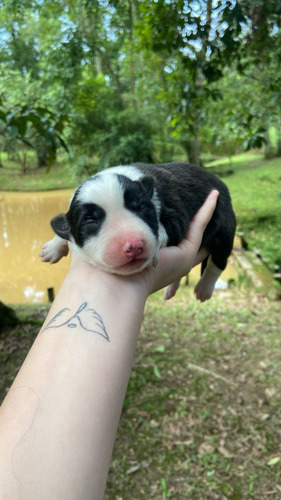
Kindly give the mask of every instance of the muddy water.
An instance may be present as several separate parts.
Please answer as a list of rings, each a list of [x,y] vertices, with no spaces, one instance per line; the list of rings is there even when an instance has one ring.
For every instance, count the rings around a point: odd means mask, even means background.
[[[68,190],[34,193],[14,193],[0,192],[0,300],[7,303],[45,303],[48,299],[47,288],[53,288],[56,294],[69,266],[69,257],[64,258],[58,263],[54,265],[42,263],[38,255],[42,244],[47,240],[52,238],[54,234],[50,227],[49,221],[54,215],[66,211],[72,191]]]

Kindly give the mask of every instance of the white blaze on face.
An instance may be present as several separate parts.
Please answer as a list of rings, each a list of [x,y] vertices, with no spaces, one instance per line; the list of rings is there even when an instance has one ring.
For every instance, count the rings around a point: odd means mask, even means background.
[[[82,203],[94,203],[102,207],[106,213],[106,218],[98,234],[88,239],[82,248],[78,246],[72,241],[71,243],[77,253],[83,258],[94,265],[105,270],[119,274],[131,274],[142,270],[157,263],[158,245],[155,236],[149,226],[135,214],[128,210],[124,206],[124,193],[122,187],[116,175],[107,171],[100,174],[99,173],[95,179],[87,181],[82,186],[78,194],[78,200]]]

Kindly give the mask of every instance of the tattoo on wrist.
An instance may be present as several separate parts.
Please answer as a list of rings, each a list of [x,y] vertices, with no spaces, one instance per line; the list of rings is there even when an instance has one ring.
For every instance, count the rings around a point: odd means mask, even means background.
[[[75,328],[80,327],[84,330],[88,332],[97,334],[101,336],[109,342],[110,341],[109,336],[106,329],[102,319],[100,315],[92,308],[88,307],[88,303],[84,302],[80,306],[74,315],[70,315],[72,311],[68,308],[64,308],[59,311],[49,322],[46,326],[43,331],[52,328],[59,328],[65,326],[69,328]]]

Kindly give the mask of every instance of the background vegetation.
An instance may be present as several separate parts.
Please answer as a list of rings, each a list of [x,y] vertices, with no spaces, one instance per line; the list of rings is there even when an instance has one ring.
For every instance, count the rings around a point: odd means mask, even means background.
[[[71,148],[75,169],[90,171],[112,164],[137,160],[168,161],[181,150],[190,161],[199,164],[204,154],[232,154],[241,148],[265,145],[266,156],[281,153],[280,82],[280,33],[281,7],[279,1],[209,0],[196,1],[178,0],[59,0],[55,2],[48,0],[7,0],[2,3],[0,15],[1,45],[0,57],[1,69],[0,80],[2,149],[19,151],[15,138],[35,148],[39,165],[46,165],[59,146],[66,147],[62,135],[63,131]],[[274,128],[274,139],[269,132]]]

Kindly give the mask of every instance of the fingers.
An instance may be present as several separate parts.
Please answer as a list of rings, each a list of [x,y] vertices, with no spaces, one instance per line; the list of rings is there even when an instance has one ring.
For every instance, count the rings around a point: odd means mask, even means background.
[[[183,243],[187,242],[194,248],[199,249],[202,239],[203,234],[206,227],[210,221],[215,210],[219,193],[217,190],[212,190],[206,199],[204,203],[198,211],[191,222],[187,236]]]
[[[194,261],[193,266],[194,267],[201,263],[210,253],[208,249],[204,247],[198,251],[198,252]]]
[[[218,197],[219,197],[220,193],[216,190],[212,190],[206,199],[204,203],[200,209],[198,211],[193,220],[197,220],[199,221],[206,227],[211,218],[216,207]]]

